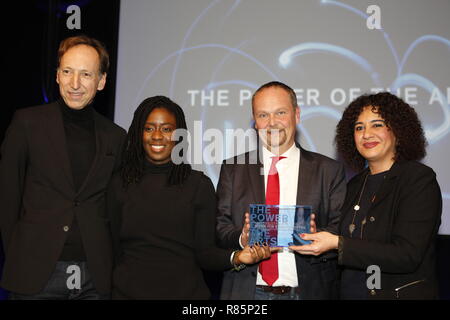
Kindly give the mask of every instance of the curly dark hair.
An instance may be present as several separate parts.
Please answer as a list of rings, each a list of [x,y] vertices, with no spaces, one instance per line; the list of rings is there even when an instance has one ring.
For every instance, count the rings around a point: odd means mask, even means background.
[[[354,140],[354,132],[355,122],[365,107],[372,106],[372,111],[379,114],[384,120],[388,128],[391,129],[396,139],[395,161],[414,160],[421,160],[426,154],[426,140],[422,126],[415,109],[396,96],[388,92],[380,92],[380,93],[368,95],[363,95],[354,100],[344,111],[341,119],[336,128],[336,134],[335,141],[339,155],[349,167],[358,171],[362,170],[365,166],[366,161],[357,150]]]
[[[157,108],[164,108],[175,116],[177,129],[187,129],[186,121],[184,113],[180,106],[165,96],[155,96],[143,100],[134,113],[133,119],[127,135],[125,147],[123,151],[122,164],[122,170],[121,174],[124,187],[126,187],[130,184],[135,183],[139,183],[143,174],[144,166],[146,159],[142,139],[145,123],[150,113]],[[189,176],[191,172],[191,166],[183,161],[182,163],[173,165],[170,170],[168,177],[168,181],[169,185],[181,185]],[[179,155],[183,156],[183,151],[181,150]],[[178,140],[176,144],[180,143],[183,140]],[[187,147],[187,141],[184,142]]]

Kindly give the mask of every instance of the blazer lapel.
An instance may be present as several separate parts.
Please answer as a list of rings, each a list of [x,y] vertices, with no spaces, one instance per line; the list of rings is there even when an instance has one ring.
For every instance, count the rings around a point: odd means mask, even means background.
[[[106,149],[108,136],[102,126],[102,124],[97,113],[94,110],[94,127],[96,143],[96,153],[92,164],[87,176],[76,194],[79,195],[83,191],[95,172],[97,172],[99,166],[101,162],[101,156],[107,153],[105,151]]]
[[[384,180],[379,189],[376,193],[375,198],[372,204],[371,208],[375,207],[378,204],[388,195],[392,193],[394,188],[396,184],[396,179],[398,178],[400,166],[398,163],[394,163],[394,164],[387,174],[385,175]]]
[[[307,194],[306,189],[311,189],[310,186],[314,183],[312,178],[312,172],[314,172],[313,164],[307,156],[303,149],[298,145],[296,146],[300,148],[299,167],[299,173],[297,187],[297,197],[296,201],[297,205],[302,205],[306,203],[305,194]]]
[[[72,191],[75,189],[70,164],[70,160],[68,156],[65,131],[59,104],[58,101],[51,106],[50,111],[47,118],[47,123],[45,125],[49,140],[53,146],[54,157],[59,160],[55,168],[61,168],[66,179],[64,180],[68,182],[68,186]]]
[[[257,204],[265,204],[265,192],[264,177],[263,166],[261,162],[259,156],[256,164],[251,164],[247,166],[248,170],[248,179],[250,182],[250,190],[252,190],[254,198]],[[247,158],[246,161],[250,161]],[[259,151],[254,151],[257,152]]]

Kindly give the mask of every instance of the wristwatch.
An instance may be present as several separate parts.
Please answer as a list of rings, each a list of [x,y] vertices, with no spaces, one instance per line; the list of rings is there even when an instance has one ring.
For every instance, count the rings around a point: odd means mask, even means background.
[[[243,263],[239,264],[235,264],[234,261],[234,257],[236,253],[240,251],[241,250],[237,250],[233,251],[231,258],[232,263],[233,267],[232,270],[236,271],[240,271],[244,269],[245,267],[246,269],[246,264]]]

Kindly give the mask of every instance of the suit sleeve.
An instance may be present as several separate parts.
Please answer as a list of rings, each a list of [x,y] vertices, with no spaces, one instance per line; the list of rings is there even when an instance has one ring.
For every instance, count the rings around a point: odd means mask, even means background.
[[[20,116],[21,112],[16,112],[10,125],[7,131],[1,148],[0,161],[0,204],[2,208],[0,215],[0,228],[5,254],[8,250],[8,245],[13,230],[19,218],[22,204],[22,198],[28,158],[28,148],[26,134],[26,128],[23,121]]]
[[[216,220],[217,240],[220,247],[226,248],[241,249],[239,243],[239,239],[242,229],[235,226],[232,219],[232,200],[233,178],[233,166],[223,163],[221,167],[219,181],[217,187],[217,215]]]
[[[394,214],[393,228],[389,242],[384,242],[343,238],[341,244],[339,262],[346,266],[356,268],[365,268],[369,265],[377,264],[383,272],[392,273],[410,273],[415,271],[422,261],[426,251],[437,233],[440,222],[442,207],[442,197],[434,172],[430,170],[422,170],[418,172],[408,172],[410,177],[403,185],[399,198],[398,210]]]
[[[215,236],[215,217],[216,203],[214,189],[211,181],[206,176],[202,176],[195,197],[195,244],[197,261],[203,269],[222,271],[232,266],[230,261],[232,250],[227,250],[216,247]]]

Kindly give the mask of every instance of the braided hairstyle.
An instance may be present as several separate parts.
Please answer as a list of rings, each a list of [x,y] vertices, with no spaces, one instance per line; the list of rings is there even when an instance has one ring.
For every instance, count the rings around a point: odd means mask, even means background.
[[[143,145],[143,133],[145,124],[149,114],[156,108],[164,108],[175,116],[177,129],[187,129],[186,121],[184,113],[180,106],[165,96],[156,96],[144,99],[134,113],[134,116],[126,138],[125,147],[123,151],[122,164],[122,170],[121,174],[124,188],[133,183],[138,184],[142,177],[146,160],[146,156]],[[191,172],[191,166],[183,160],[180,164],[173,164],[168,175],[168,185],[181,185],[189,176]],[[183,156],[183,150],[181,150],[179,155]],[[176,144],[180,143],[183,140],[178,140]],[[187,141],[182,142],[187,146]]]

